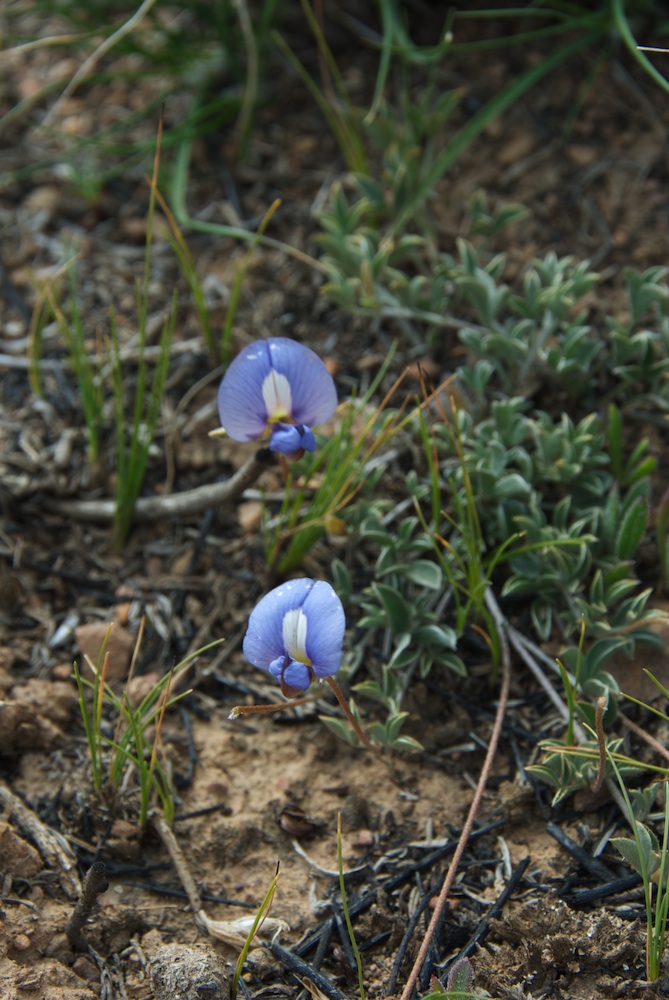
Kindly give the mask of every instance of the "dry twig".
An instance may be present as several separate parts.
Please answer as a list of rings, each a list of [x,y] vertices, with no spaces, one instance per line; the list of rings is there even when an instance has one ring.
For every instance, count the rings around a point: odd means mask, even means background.
[[[72,947],[80,949],[84,948],[85,944],[82,934],[82,930],[93,909],[99,895],[106,891],[108,884],[106,876],[106,865],[102,862],[95,862],[88,870],[83,882],[81,895],[66,926],[66,934]]]
[[[220,505],[237,497],[256,480],[267,467],[270,454],[265,448],[254,455],[229,479],[169,495],[139,498],[134,508],[133,523],[149,523],[156,520],[192,515]],[[92,500],[56,499],[45,496],[42,502],[45,509],[80,522],[95,523],[111,523],[114,517],[116,502],[112,500]]]
[[[48,867],[58,872],[61,886],[68,898],[75,899],[81,895],[81,886],[76,869],[76,862],[69,845],[58,833],[45,825],[30,808],[22,802],[4,785],[0,785],[0,806],[7,810],[5,818],[12,818],[16,824],[36,846],[43,860]]]
[[[511,670],[510,652],[507,635],[507,624],[489,588],[485,600],[499,634],[502,662],[502,682],[496,714],[485,759],[480,774],[473,799],[456,848],[439,895],[426,933],[402,994],[401,1000],[410,1000],[412,994],[431,945],[436,928],[440,925],[447,900],[470,836],[480,806],[499,742],[510,688]]]

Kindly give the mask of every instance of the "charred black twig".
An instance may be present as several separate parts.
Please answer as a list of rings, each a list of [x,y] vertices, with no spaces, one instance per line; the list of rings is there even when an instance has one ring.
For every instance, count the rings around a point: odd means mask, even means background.
[[[570,901],[576,906],[586,906],[605,898],[631,890],[642,884],[642,876],[636,872],[632,874],[611,880],[605,884],[589,889],[580,889],[572,891],[569,896]]]
[[[427,990],[436,965],[439,960],[439,954],[443,941],[444,930],[450,907],[448,900],[441,912],[438,923],[434,927],[430,943],[420,975],[419,980],[419,987],[421,991]],[[434,900],[434,892],[431,896]]]
[[[515,890],[523,877],[530,862],[529,856],[520,861],[511,874],[504,888],[478,925],[476,930],[468,942],[461,950],[454,961],[467,957],[473,953],[477,946],[481,944],[487,934],[491,919],[498,917],[507,901]]]
[[[67,937],[71,947],[81,950],[86,947],[82,934],[82,929],[90,916],[99,896],[108,889],[107,872],[106,865],[98,860],[89,868],[84,878],[82,885],[81,895],[65,928]]]
[[[587,851],[561,830],[558,825],[550,821],[547,825],[547,830],[568,853],[591,875],[601,881],[610,882],[614,877],[613,873],[606,864],[590,855]]]
[[[333,920],[346,961],[346,963],[353,972],[356,968],[356,961],[350,938],[348,933],[341,908],[335,901],[332,902],[335,907],[333,916]]]
[[[175,815],[175,823],[182,821],[218,813],[226,816],[231,815],[233,811],[230,807],[227,802],[218,802],[211,805],[187,812],[180,812]]]
[[[136,887],[154,894],[188,901],[188,896],[183,889],[165,886],[159,883],[146,881],[131,881],[127,880],[124,884],[131,888]],[[201,896],[202,902],[208,902],[233,906],[252,911],[258,910],[256,904],[217,894],[203,892]],[[161,867],[170,868],[169,864]]]
[[[271,941],[267,946],[273,955],[278,959],[285,970],[294,974],[300,982],[304,979],[310,982],[330,1000],[347,1000],[346,995],[326,977],[292,952],[284,948],[275,941]]]
[[[391,893],[409,880],[418,872],[430,869],[439,861],[451,854],[455,851],[458,842],[453,840],[420,859],[406,866],[394,875],[382,881],[379,885],[363,895],[349,905],[349,911],[351,918],[356,917],[365,911],[376,902],[379,888],[386,894]],[[294,948],[296,954],[303,955],[307,954],[318,945],[324,928],[321,927]],[[471,842],[497,829],[505,824],[506,820],[501,819],[493,822],[472,832],[469,839]],[[331,916],[325,924],[330,927],[330,933],[334,932],[334,920]]]
[[[189,578],[194,576],[199,562],[214,519],[214,507],[209,507],[203,513],[197,533],[196,540],[189,561],[184,574],[185,578]],[[174,600],[174,611],[175,615],[181,618],[184,611],[187,593],[185,588],[177,593]]]
[[[411,917],[396,953],[390,975],[386,991],[389,996],[394,994],[396,989],[398,976],[405,957],[410,942],[421,918],[426,910],[433,895],[433,891],[431,890],[424,894],[419,905]]]
[[[317,948],[312,961],[312,967],[318,971],[324,959],[333,934],[335,920],[331,919],[323,925],[318,942]]]

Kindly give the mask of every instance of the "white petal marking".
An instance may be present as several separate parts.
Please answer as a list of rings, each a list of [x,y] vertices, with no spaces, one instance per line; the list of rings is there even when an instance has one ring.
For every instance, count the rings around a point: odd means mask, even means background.
[[[288,611],[283,618],[282,629],[282,635],[284,647],[291,658],[306,665],[311,667],[311,662],[306,652],[307,624],[307,618],[300,608]]]
[[[280,419],[290,417],[292,413],[292,396],[290,383],[286,377],[272,368],[262,383],[262,394],[269,419]]]

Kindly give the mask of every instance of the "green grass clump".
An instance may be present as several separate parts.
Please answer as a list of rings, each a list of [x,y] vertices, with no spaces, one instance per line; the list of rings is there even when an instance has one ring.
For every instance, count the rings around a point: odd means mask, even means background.
[[[133,661],[123,694],[119,696],[105,680],[109,654],[105,652],[107,637],[103,643],[91,680],[83,675],[78,665],[74,663],[74,674],[79,696],[79,703],[88,749],[93,787],[110,810],[119,808],[122,789],[133,788],[127,777],[133,776],[139,800],[136,812],[138,824],[143,828],[148,821],[150,808],[156,798],[167,822],[172,824],[175,813],[175,796],[170,767],[163,759],[160,742],[161,730],[166,711],[177,703],[188,692],[170,693],[177,689],[194,660],[203,652],[219,644],[220,640],[209,644],[184,658],[154,684],[136,706],[128,696],[128,687],[133,675],[143,631],[143,624],[137,640]],[[109,720],[113,726],[113,737],[104,736],[104,727]]]

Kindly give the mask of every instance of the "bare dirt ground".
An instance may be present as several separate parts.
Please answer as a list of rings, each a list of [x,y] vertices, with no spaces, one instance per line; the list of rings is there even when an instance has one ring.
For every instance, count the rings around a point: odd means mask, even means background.
[[[25,358],[37,282],[60,265],[70,247],[77,249],[81,310],[91,342],[108,326],[108,304],[115,303],[123,337],[133,351],[134,281],[142,267],[148,189],[138,170],[109,182],[92,201],[62,178],[68,136],[82,136],[150,97],[121,82],[80,88],[60,107],[55,133],[35,130],[43,108],[12,126],[2,156],[3,176],[50,156],[55,166],[0,187],[0,328],[2,523],[0,538],[0,856],[0,995],[10,1000],[227,996],[225,978],[239,948],[200,932],[165,848],[153,830],[138,831],[133,789],[115,803],[99,800],[92,791],[71,663],[88,652],[95,660],[108,622],[113,621],[111,662],[122,685],[142,615],[148,620],[135,683],[164,673],[176,659],[220,636],[226,644],[198,659],[189,679],[193,692],[166,718],[162,740],[177,782],[179,801],[175,832],[210,919],[228,922],[255,912],[280,862],[281,875],[272,915],[286,922],[280,943],[313,964],[321,940],[320,969],[349,997],[357,988],[337,897],[336,822],[341,813],[350,904],[371,893],[355,924],[370,998],[401,991],[469,802],[494,714],[496,688],[486,663],[473,663],[465,681],[437,668],[412,693],[410,732],[426,750],[404,755],[350,749],[323,728],[316,707],[275,717],[228,722],[232,704],[274,697],[271,688],[244,663],[240,646],[249,612],[269,584],[253,505],[226,506],[208,517],[181,518],[135,529],[122,553],[110,549],[108,527],[49,512],[49,500],[111,496],[112,459],[91,471],[73,379],[56,332],[45,340],[44,398],[32,395]],[[602,312],[616,309],[623,267],[664,264],[669,258],[668,99],[623,56],[600,63],[589,86],[596,53],[587,52],[550,76],[474,143],[440,185],[433,208],[442,249],[452,249],[472,193],[483,188],[493,203],[519,202],[531,213],[504,242],[510,279],[531,257],[551,249],[592,259],[609,280],[602,287]],[[528,860],[512,896],[490,922],[473,956],[476,989],[498,997],[604,998],[664,995],[645,983],[640,888],[580,907],[573,892],[594,882],[550,832],[549,821],[589,850],[617,813],[605,798],[583,794],[552,813],[548,790],[527,783],[519,766],[536,758],[535,740],[553,726],[549,705],[516,663],[511,714],[478,823],[492,827],[468,849],[432,967],[437,970],[473,936],[519,866]],[[227,222],[235,212],[221,184],[221,164],[229,168],[245,219],[261,215],[276,195],[283,199],[271,235],[313,253],[313,202],[344,168],[337,144],[286,66],[278,83],[292,99],[258,111],[246,161],[230,162],[234,136],[223,134],[196,145],[188,202],[192,216]],[[186,489],[232,473],[246,457],[243,447],[207,438],[216,425],[215,386],[188,295],[167,242],[158,234],[154,251],[154,309],[160,318],[176,282],[183,293],[161,438],[152,457],[145,495]],[[395,331],[345,316],[319,296],[321,277],[278,251],[257,250],[235,324],[235,344],[276,333],[294,336],[333,360],[342,397],[384,356]],[[519,71],[518,51],[453,58],[443,87],[464,86],[465,95],[448,129],[454,129]],[[210,294],[213,323],[220,323],[240,249],[234,242],[198,235],[189,241]],[[41,49],[6,61],[2,113],[64,70],[59,50]],[[244,987],[253,998],[292,996],[300,987],[280,958],[259,947],[251,953]],[[65,935],[85,870],[104,860],[110,882],[76,946]],[[343,73],[355,101],[368,99],[374,62],[342,47]],[[326,575],[332,552],[323,544],[304,571]],[[612,878],[629,874],[611,847],[603,857]],[[454,343],[442,342],[433,354],[440,369],[448,370]],[[195,954],[202,964],[187,984],[174,985]],[[264,478],[269,493],[282,485],[275,469]],[[400,348],[391,375],[413,358]],[[156,129],[151,120],[136,128],[145,139]],[[416,929],[403,945],[406,927],[417,913]],[[566,117],[578,105],[572,128],[565,134]],[[356,621],[349,621],[348,642],[356,642]]]

